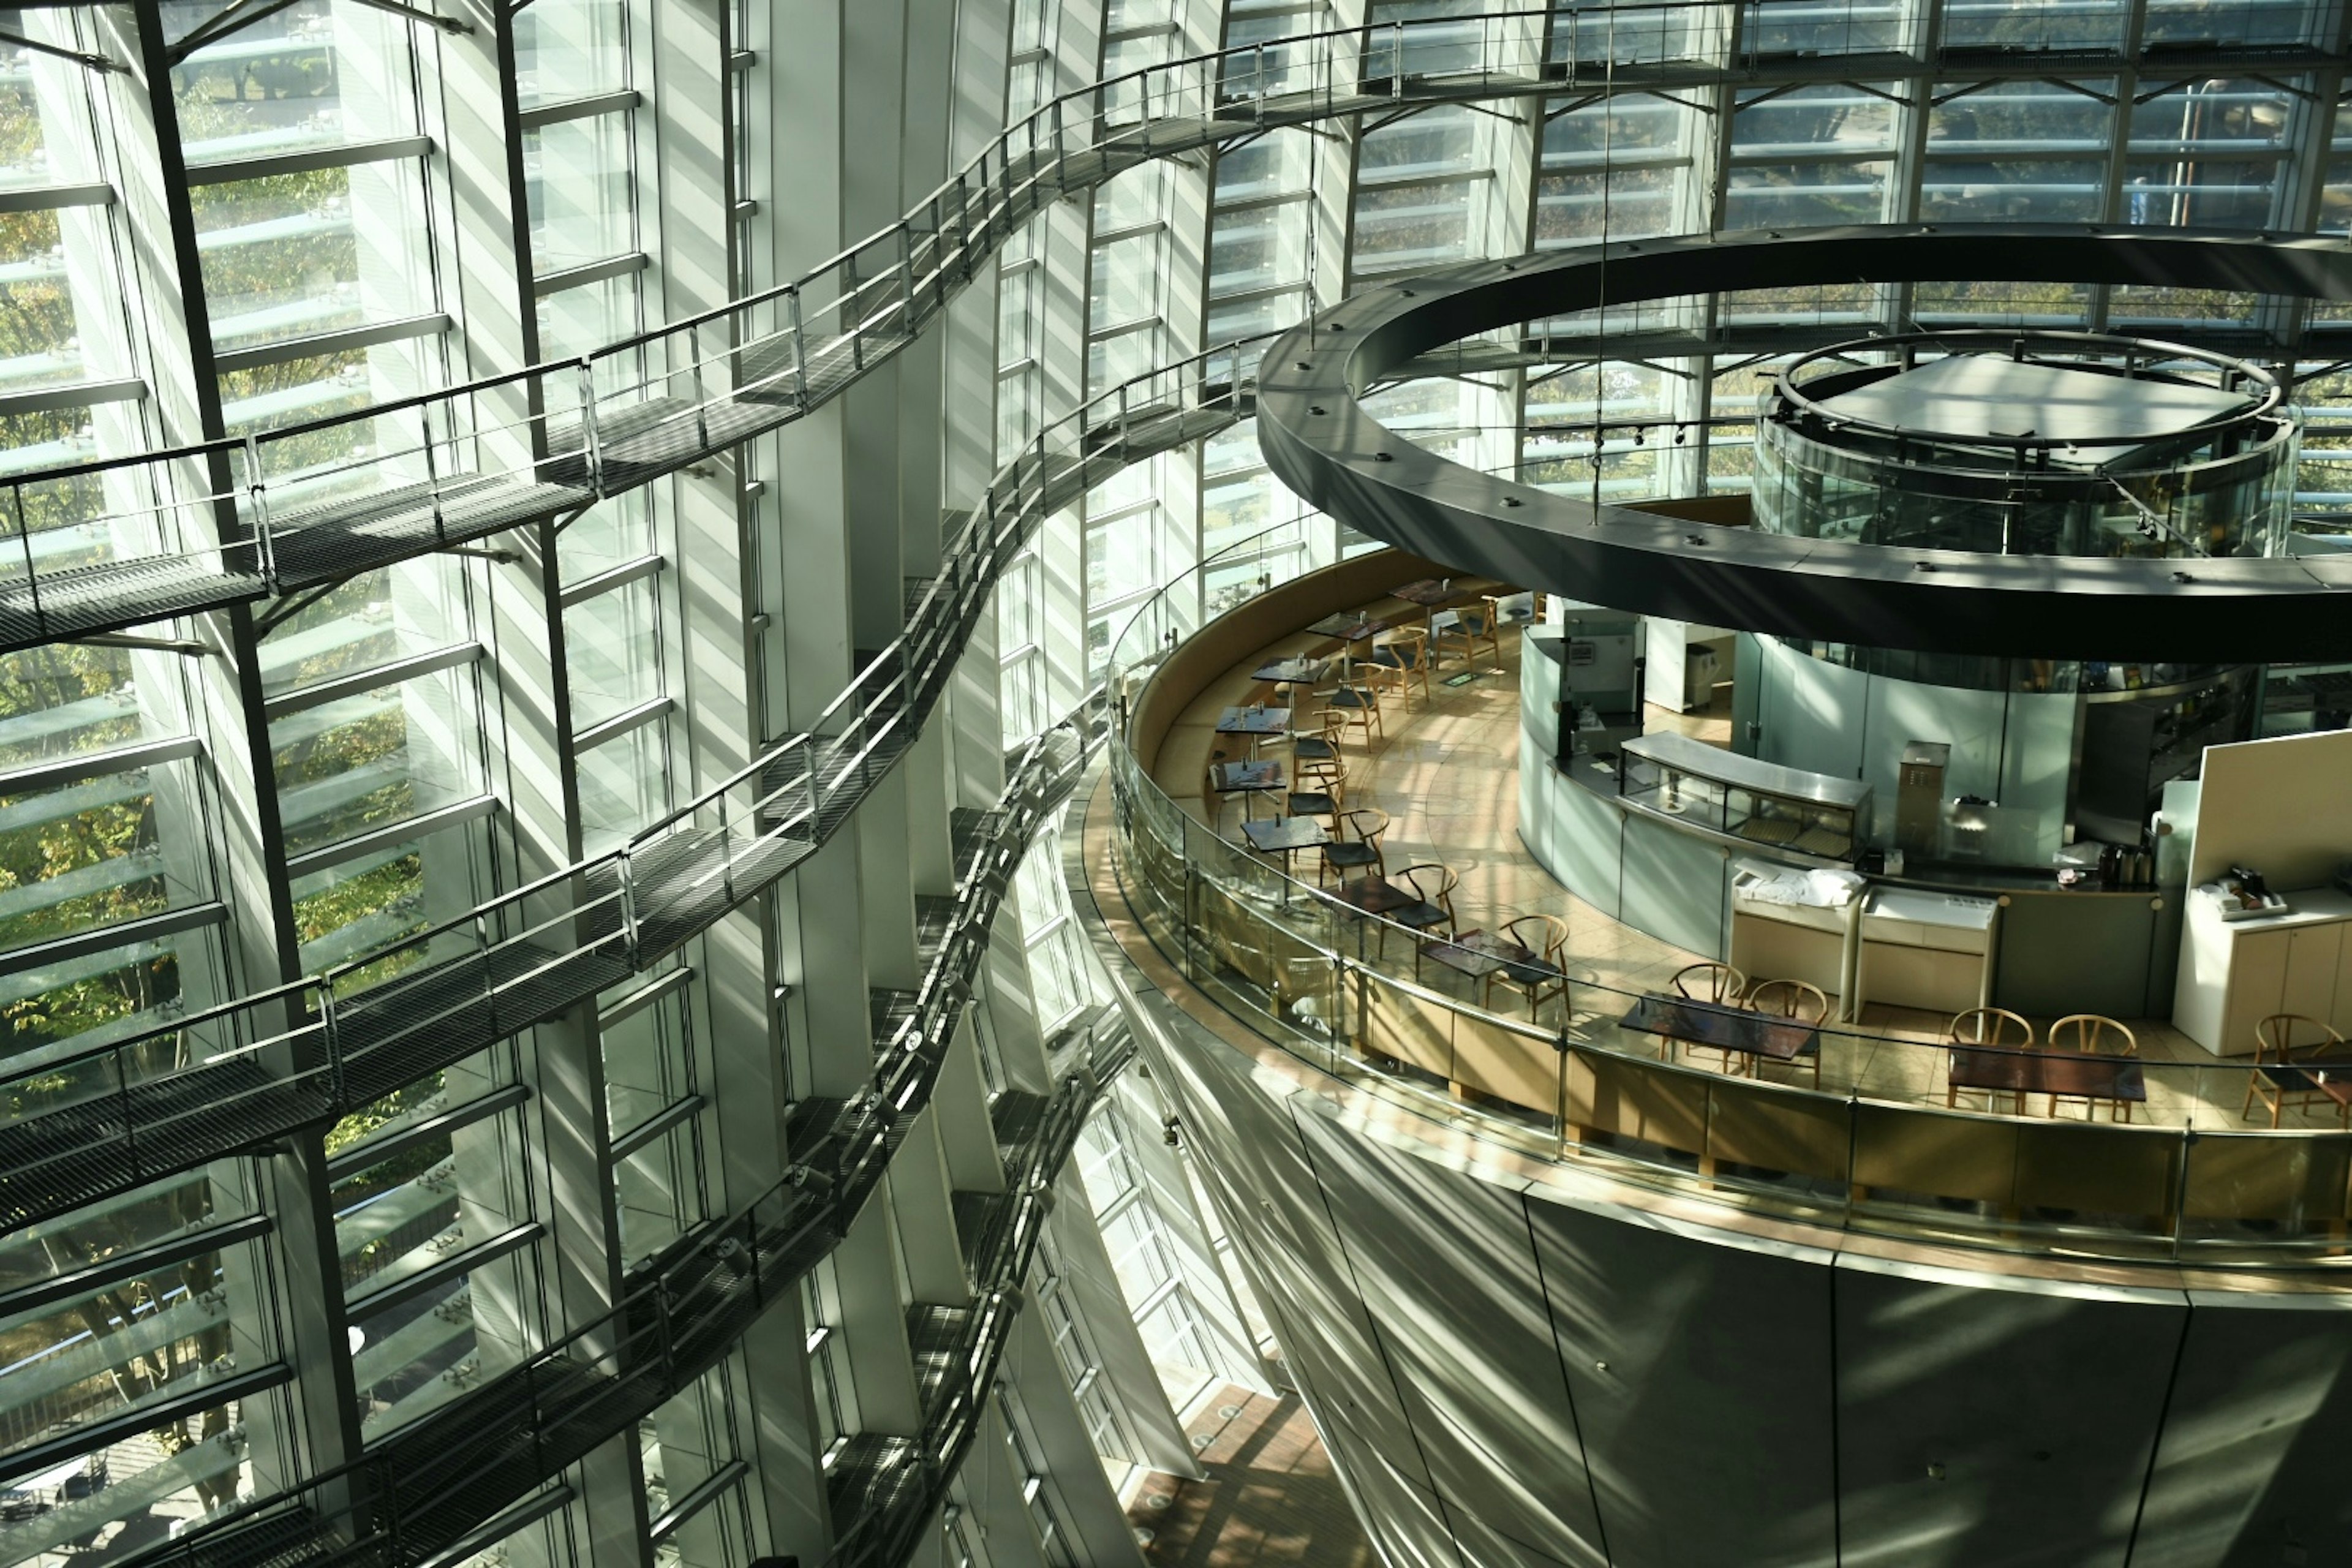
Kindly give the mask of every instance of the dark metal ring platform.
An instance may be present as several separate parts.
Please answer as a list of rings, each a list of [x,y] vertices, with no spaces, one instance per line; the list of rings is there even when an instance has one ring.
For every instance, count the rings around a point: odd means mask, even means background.
[[[1455,464],[1386,428],[1361,407],[1356,394],[1433,350],[1473,335],[1599,307],[1735,289],[1948,279],[2153,285],[2352,300],[2352,254],[2340,238],[2044,225],[1903,225],[1653,239],[1485,262],[1371,287],[1276,341],[1260,364],[1258,438],[1271,468],[1310,503],[1386,542],[1468,571],[1609,606],[1766,633],[1938,653],[2226,662],[2352,658],[2352,555],[2231,559],[2003,555],[1885,547],[1703,525],[1564,497]]]

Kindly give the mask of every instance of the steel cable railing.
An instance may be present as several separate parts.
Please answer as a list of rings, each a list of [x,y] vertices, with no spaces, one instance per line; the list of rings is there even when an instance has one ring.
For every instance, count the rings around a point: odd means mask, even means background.
[[[929,1095],[1023,852],[1084,771],[1089,740],[1103,737],[1098,695],[1077,718],[1028,745],[989,817],[990,830],[959,884],[947,935],[926,967],[924,1026],[900,1037],[893,1060],[877,1064],[873,1091],[845,1104],[830,1135],[838,1145],[822,1167],[802,1161],[736,1215],[700,1229],[654,1259],[616,1309],[371,1447],[364,1458],[270,1498],[255,1500],[129,1561],[141,1568],[315,1564],[394,1568],[431,1559],[611,1436],[630,1429],[718,1361],[744,1330],[845,1235],[887,1166],[891,1131],[921,1111]],[[1107,1048],[1092,1072],[1083,1067],[1063,1077],[1036,1139],[1009,1162],[1006,1222],[982,1249],[975,1294],[990,1308],[974,1318],[994,1323],[1011,1310],[1006,1296],[1033,1253],[1049,1188],[1100,1085],[1125,1058]],[[983,1348],[990,1365],[1003,1340],[1000,1325]]]
[[[11,1229],[331,1118],[584,1001],[645,968],[760,892],[825,842],[913,741],[943,690],[1003,567],[1039,522],[1128,464],[1218,431],[1243,414],[1260,340],[1248,340],[1134,379],[1046,429],[1003,471],[949,545],[939,574],[918,594],[906,633],[868,663],[805,733],[790,737],[617,848],[502,895],[456,919],[375,949],[320,974],[0,1075],[0,1221]]]
[[[1552,90],[1579,75],[1572,35],[1566,57],[1547,61],[1549,11],[1530,9],[1302,33],[1145,67],[1055,96],[1013,124],[901,218],[793,280],[562,360],[228,439],[31,470],[7,480],[12,551],[0,544],[0,651],[300,591],[530,521],[573,511],[798,417],[837,394],[913,340],[1023,222],[1052,202],[1143,163],[1228,139],[1379,107]],[[1663,0],[1643,12],[1696,9],[1689,0]]]

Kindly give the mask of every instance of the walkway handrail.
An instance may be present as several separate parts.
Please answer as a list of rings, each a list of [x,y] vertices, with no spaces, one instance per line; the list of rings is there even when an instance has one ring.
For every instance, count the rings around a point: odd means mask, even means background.
[[[2352,1254],[2352,1131],[2251,1126],[2239,1113],[2263,1068],[2247,1058],[2184,1062],[2132,1058],[2133,1121],[2054,1122],[2037,1114],[2045,1092],[1952,1085],[1953,1046],[1824,1021],[1811,1033],[1814,1085],[1729,1075],[1675,1061],[1657,1033],[1624,1026],[1646,994],[1605,984],[1565,953],[1562,998],[1523,1020],[1448,994],[1417,978],[1423,931],[1339,904],[1314,883],[1260,859],[1177,805],[1130,747],[1127,718],[1194,628],[1193,595],[1218,566],[1267,555],[1293,523],[1235,544],[1145,599],[1112,643],[1106,680],[1120,726],[1110,749],[1113,862],[1144,941],[1259,1036],[1311,1066],[1526,1155],[1589,1163],[1702,1202],[1850,1230],[2125,1260],[2294,1268]],[[1156,730],[1194,693],[1179,688],[1152,701]],[[1273,589],[1262,575],[1234,589],[1245,603]],[[1267,619],[1268,640],[1296,627],[1286,615]],[[1297,625],[1331,607],[1316,599]],[[2019,1114],[1995,1109],[2014,1092]]]
[[[835,1247],[855,1222],[888,1162],[888,1129],[927,1104],[952,1035],[952,1016],[898,1063],[877,1068],[875,1089],[844,1107],[848,1144],[822,1167],[803,1161],[733,1215],[700,1226],[642,1269],[618,1306],[373,1447],[363,1458],[269,1497],[253,1499],[127,1561],[137,1567],[236,1568],[267,1562],[350,1562],[394,1568],[431,1559],[614,1434],[630,1429],[722,1358],[744,1330]],[[1016,1244],[1001,1272],[973,1283],[980,1300],[1012,1292],[1033,1253],[1052,1177],[1061,1169],[1086,1113],[1123,1058],[1106,1036],[1102,1071],[1076,1070],[1064,1077],[1036,1141],[1013,1163]],[[1075,719],[1031,742],[1012,769],[988,848],[998,855],[1023,851],[1084,769],[1086,734],[1102,732],[1088,717],[1101,699],[1097,689]],[[963,879],[950,932],[927,966],[925,989],[967,998],[1003,893],[965,896],[999,874],[984,852]],[[884,1092],[894,1068],[901,1091]]]
[[[15,1114],[0,1130],[0,1233],[330,1119],[618,984],[761,891],[823,844],[910,743],[938,700],[1007,557],[1043,519],[1123,466],[1208,432],[1202,419],[1229,422],[1245,399],[1256,338],[1178,361],[1102,394],[1048,427],[1005,466],[944,559],[940,580],[918,602],[908,634],[874,659],[825,711],[849,719],[838,735],[792,735],[616,849],[555,870],[417,933],[383,943],[323,973],[0,1074],[0,1107]],[[917,679],[892,667],[917,636],[934,650]],[[774,789],[757,780],[781,767],[785,777]],[[758,792],[748,804],[730,798],[747,785]]]

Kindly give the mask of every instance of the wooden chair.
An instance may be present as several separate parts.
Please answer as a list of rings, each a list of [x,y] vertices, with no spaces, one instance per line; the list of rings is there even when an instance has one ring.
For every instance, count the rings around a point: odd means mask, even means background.
[[[1496,934],[1537,954],[1537,964],[1508,963],[1486,976],[1482,1004],[1490,1006],[1494,991],[1499,984],[1527,996],[1530,1021],[1536,1019],[1542,1000],[1554,994],[1562,996],[1564,1008],[1570,984],[1565,971],[1565,952],[1570,935],[1565,921],[1550,915],[1530,914],[1517,917],[1501,925]]]
[[[1726,1005],[1738,1005],[1747,987],[1747,977],[1728,963],[1708,961],[1688,965],[1673,975],[1671,984],[1677,994],[1688,999]],[[1686,1058],[1691,1052],[1705,1051],[1716,1056],[1718,1070],[1732,1070],[1731,1054],[1698,1043],[1667,1038],[1664,1043],[1661,1057],[1670,1058],[1674,1046],[1682,1046]]]
[[[2102,1015],[2078,1014],[2060,1017],[2050,1026],[2044,1040],[2048,1049],[2128,1057],[2137,1056],[2137,1037],[2123,1023]],[[2056,1117],[2059,1100],[2083,1098],[2086,1107],[2086,1117],[2095,1114],[2096,1100],[2088,1097],[2049,1095],[2048,1115]],[[2129,1121],[2130,1112],[2128,1102],[2116,1101],[2112,1113],[2116,1120]]]
[[[1948,1029],[1948,1043],[1957,1046],[1979,1046],[2032,1050],[2037,1044],[2032,1022],[2013,1012],[1995,1007],[1977,1007],[1956,1014]],[[1997,1110],[1996,1097],[2012,1090],[1985,1089],[1987,1112]],[[2022,1116],[2025,1109],[2023,1090],[2013,1091],[2015,1114]],[[1948,1084],[1948,1107],[1956,1107],[1959,1089]]]
[[[1388,879],[1413,893],[1416,902],[1388,913],[1381,931],[1378,951],[1383,952],[1388,924],[1402,926],[1422,937],[1441,931],[1449,936],[1454,931],[1455,917],[1450,896],[1459,883],[1457,875],[1440,863],[1429,862],[1407,866]],[[1415,947],[1415,978],[1421,976],[1421,949],[1418,941]]]
[[[1297,764],[1286,799],[1287,815],[1334,819],[1344,807],[1346,775],[1343,764],[1334,761],[1307,761]]]
[[[1995,1007],[1977,1007],[1956,1015],[1948,1028],[1948,1042],[1954,1045],[1968,1045],[2025,1049],[2035,1046],[2034,1028],[2029,1020],[2011,1011]]]
[[[1753,983],[1745,994],[1744,1005],[1748,1009],[1816,1026],[1826,1021],[1832,1009],[1826,993],[1811,983],[1791,979],[1771,979]],[[1819,1088],[1822,1051],[1817,1037],[1807,1052],[1795,1058],[1790,1065],[1809,1070],[1814,1087]],[[1762,1058],[1752,1058],[1752,1065],[1760,1067]]]
[[[1489,615],[1488,625],[1498,637],[1503,628],[1518,629],[1537,619],[1540,614],[1540,595],[1517,590],[1485,595],[1484,602]]]
[[[2050,1026],[2045,1041],[2050,1049],[2132,1057],[2137,1054],[2137,1041],[2132,1031],[2121,1022],[2102,1015],[2078,1014],[2061,1017]]]
[[[1376,808],[1365,807],[1346,811],[1333,823],[1333,842],[1321,847],[1322,860],[1318,868],[1318,886],[1323,885],[1326,874],[1336,871],[1343,883],[1350,872],[1371,868],[1373,874],[1386,877],[1384,859],[1380,840],[1390,824],[1387,815]],[[1356,837],[1351,842],[1344,835],[1352,831]]]
[[[1377,691],[1370,687],[1349,685],[1334,689],[1325,695],[1325,714],[1339,714],[1339,732],[1343,735],[1348,729],[1360,729],[1363,734],[1364,744],[1370,748],[1376,731],[1384,745],[1385,732]]]
[[[2250,1115],[2257,1097],[2270,1108],[2270,1126],[2275,1130],[2290,1100],[2302,1110],[2317,1104],[2334,1105],[2341,1126],[2352,1127],[2352,1096],[2332,1095],[2302,1064],[2316,1058],[2343,1058],[2346,1037],[2325,1022],[2301,1015],[2284,1013],[2264,1017],[2257,1026],[2254,1070],[2248,1074],[2247,1094],[2242,1115]],[[2301,1044],[2295,1043],[2298,1033],[2308,1037]]]
[[[1408,695],[1412,681],[1418,679],[1425,701],[1430,696],[1428,633],[1419,628],[1403,628],[1393,632],[1374,647],[1365,671],[1385,689],[1394,689],[1401,695]]]
[[[1292,758],[1294,766],[1311,760],[1338,761],[1341,732],[1344,727],[1344,716],[1327,706],[1320,713],[1318,721],[1320,728],[1313,731],[1294,731],[1292,738]]]
[[[1672,984],[1677,993],[1685,998],[1725,1005],[1738,1005],[1747,990],[1748,980],[1740,972],[1727,963],[1709,961],[1691,964],[1677,972],[1672,978]]]
[[[1440,655],[1459,649],[1466,661],[1475,658],[1477,647],[1484,644],[1491,657],[1499,659],[1500,652],[1492,598],[1487,598],[1479,607],[1442,610],[1433,613],[1429,623],[1433,649]]]

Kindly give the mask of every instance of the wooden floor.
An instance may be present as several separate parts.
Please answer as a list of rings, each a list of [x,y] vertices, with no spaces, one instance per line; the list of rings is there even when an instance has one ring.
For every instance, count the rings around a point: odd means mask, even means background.
[[[1519,637],[1506,633],[1498,658],[1445,660],[1425,700],[1416,687],[1406,700],[1382,701],[1384,735],[1343,745],[1349,805],[1375,805],[1390,816],[1384,859],[1391,872],[1416,862],[1437,861],[1461,879],[1453,899],[1459,930],[1492,929],[1522,913],[1553,914],[1568,925],[1570,973],[1584,985],[1577,1005],[1622,1010],[1630,995],[1668,988],[1675,972],[1702,957],[1627,926],[1573,896],[1518,841]],[[1880,1049],[1874,1039],[1928,1046],[1945,1039],[1949,1016],[1872,1004],[1847,1034],[1828,1042],[1823,1071],[1874,1098],[1940,1107],[1945,1102],[1945,1057],[1938,1049]],[[2251,1129],[2265,1122],[2244,1118],[2245,1074],[2228,1067],[2213,1072],[2152,1071],[2144,1120]],[[2213,1068],[2216,1059],[2164,1019],[2133,1019],[2141,1058],[2151,1063]],[[1730,723],[1727,699],[1713,710],[1684,716],[1652,706],[1645,716],[1650,729],[1676,728],[1711,744],[1727,744]],[[1185,812],[1205,820],[1197,758],[1154,770],[1160,784]],[[1244,663],[1186,717],[1204,721],[1218,702],[1241,700],[1252,663]],[[2332,1109],[2287,1110],[2284,1125],[2316,1129],[2337,1125]],[[1475,1003],[1476,993],[1433,965],[1423,983]],[[1217,818],[1222,834],[1238,840],[1244,805],[1232,801]],[[1626,1036],[1631,1050],[1655,1049],[1655,1041]],[[2037,1099],[2029,1114],[2047,1110]]]
[[[1296,1394],[1274,1400],[1229,1384],[1210,1399],[1190,1428],[1210,1478],[1192,1482],[1155,1472],[1147,1477],[1129,1514],[1131,1523],[1152,1537],[1143,1549],[1147,1562],[1176,1568],[1254,1568],[1257,1565],[1302,1564],[1311,1568],[1372,1568],[1377,1560],[1354,1517],[1312,1423]]]

